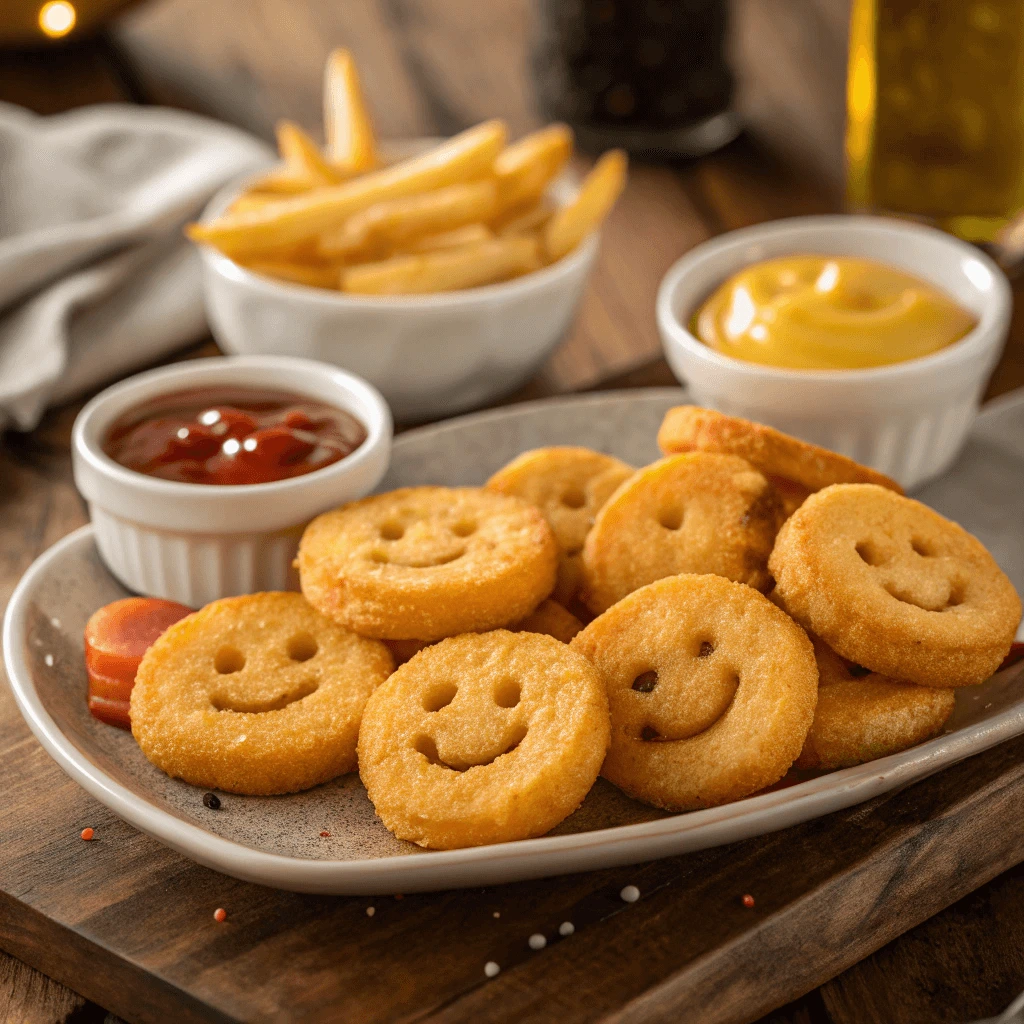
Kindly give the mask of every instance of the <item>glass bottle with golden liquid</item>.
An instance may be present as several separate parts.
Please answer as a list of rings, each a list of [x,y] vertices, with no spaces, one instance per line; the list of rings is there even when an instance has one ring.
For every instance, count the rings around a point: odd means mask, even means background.
[[[1024,0],[853,0],[850,37],[846,147],[848,205],[854,209],[888,212],[921,218],[972,241],[989,241],[1024,208]]]

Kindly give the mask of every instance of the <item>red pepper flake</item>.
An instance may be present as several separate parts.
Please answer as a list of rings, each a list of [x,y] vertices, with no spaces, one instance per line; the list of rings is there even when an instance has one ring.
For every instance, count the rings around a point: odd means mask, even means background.
[[[87,841],[91,841],[94,837],[94,829],[90,827],[85,827],[80,834],[81,839]]]
[[[394,895],[394,899],[397,900],[401,900],[404,898],[404,894],[399,893]]]
[[[213,915],[215,921],[219,923],[223,923],[227,918],[227,911],[223,908],[217,908]]]
[[[321,831],[319,834],[321,838],[330,838],[332,834],[328,831]]]
[[[749,908],[753,908],[755,904],[755,898],[750,894],[745,894],[742,898],[742,902],[743,906]]]

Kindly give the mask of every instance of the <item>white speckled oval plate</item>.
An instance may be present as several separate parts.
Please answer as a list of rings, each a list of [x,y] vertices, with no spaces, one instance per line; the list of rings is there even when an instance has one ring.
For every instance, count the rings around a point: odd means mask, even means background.
[[[244,879],[292,890],[341,894],[382,894],[486,885],[636,862],[733,842],[830,813],[918,779],[1024,731],[1024,676],[1020,666],[1004,671],[983,686],[961,692],[947,733],[907,752],[850,769],[815,777],[722,807],[672,817],[635,803],[600,779],[581,809],[545,838],[450,852],[426,852],[392,837],[377,820],[356,774],[293,796],[259,798],[224,795],[218,812],[203,807],[201,790],[169,778],[147,762],[128,733],[96,722],[86,711],[82,635],[86,619],[97,607],[126,594],[100,562],[89,526],[66,537],[37,560],[20,583],[7,609],[3,637],[7,671],[18,705],[36,737],[71,778],[129,822],[195,861]],[[476,484],[522,450],[544,444],[587,444],[639,465],[657,456],[654,437],[665,409],[685,399],[680,389],[598,394],[545,401],[469,416],[407,433],[396,440],[392,466],[382,488],[421,483]],[[1003,402],[983,414],[965,456],[949,476],[928,488],[922,497],[962,522],[987,542],[1020,589],[1024,589],[1024,537],[1004,534],[1005,524],[1021,522],[1017,484],[1024,473],[1024,439],[1024,406],[1024,402]]]

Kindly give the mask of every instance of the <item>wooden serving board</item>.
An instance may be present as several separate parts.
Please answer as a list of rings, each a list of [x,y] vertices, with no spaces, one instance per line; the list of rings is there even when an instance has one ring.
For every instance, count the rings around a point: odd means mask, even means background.
[[[1024,822],[1018,812],[1024,789],[1024,738],[1012,741],[904,790],[795,828],[727,847],[638,866],[481,890],[371,899],[302,896],[243,883],[195,865],[123,823],[63,775],[30,735],[6,687],[0,687],[0,773],[6,787],[0,845],[0,947],[131,1022],[200,1021],[597,1021],[747,1022],[817,986],[1024,858]],[[24,473],[45,469],[52,486],[52,505],[37,540],[48,544],[82,520],[61,445],[48,452],[44,440],[6,462],[14,495]],[[617,385],[661,382],[661,366]],[[627,904],[618,895],[627,884],[639,888],[640,900]],[[488,981],[483,968],[493,960],[502,971]],[[545,935],[546,948],[530,949],[533,934]],[[78,838],[86,825],[97,831],[92,843]],[[217,906],[229,911],[225,924],[212,919]],[[755,896],[753,909],[741,903],[745,893]]]

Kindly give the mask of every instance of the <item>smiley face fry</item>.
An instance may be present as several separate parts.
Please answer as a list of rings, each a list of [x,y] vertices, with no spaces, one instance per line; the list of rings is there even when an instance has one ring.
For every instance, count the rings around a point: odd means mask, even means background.
[[[612,722],[611,748],[601,774],[632,797],[668,810],[692,810],[740,799],[779,780],[801,751],[814,714],[818,676],[811,644],[802,630],[787,616],[754,589],[713,575],[680,575],[658,581],[633,592],[587,626],[569,646],[592,662],[607,686]]]
[[[616,491],[601,510],[583,548],[584,600],[592,612],[599,613],[641,586],[677,573],[712,573],[762,589],[770,583],[766,563],[783,516],[779,496],[761,473],[736,456],[697,453],[667,457],[637,472]]]
[[[549,636],[499,630],[455,637],[426,648],[398,669],[368,702],[359,737],[360,776],[382,822],[399,837],[436,850],[523,839],[545,833],[579,806],[597,777],[609,743],[608,701],[598,675],[586,660]]]
[[[919,502],[870,483],[833,485],[809,497],[782,529],[768,565],[777,582],[775,594],[786,611],[844,658],[881,674],[927,686],[963,686],[981,683],[996,670],[1008,651],[1021,617],[1021,604],[1014,587],[982,544],[960,527]]]
[[[900,486],[892,479],[843,455],[798,439],[762,424],[695,406],[680,406],[667,411],[658,434],[659,447],[667,454],[702,451],[736,455],[745,459],[778,485],[789,515],[811,493],[836,483],[873,483],[902,493]]]
[[[391,673],[392,658],[383,644],[354,635],[316,611],[297,593],[262,593],[218,600],[172,625],[144,655],[131,696],[131,730],[145,756],[159,768],[194,785],[250,795],[267,795],[300,791],[355,769],[356,738],[366,698]]]
[[[598,513],[610,496],[634,471],[629,465],[613,457],[583,447],[546,447],[523,453],[491,477],[486,486],[489,490],[518,496],[539,508],[554,532],[560,551],[558,576],[553,598],[564,605],[572,602],[579,592],[582,575],[581,555],[584,543]]]
[[[383,639],[436,640],[466,632],[488,630],[518,620],[532,611],[553,589],[558,554],[555,539],[539,511],[521,499],[476,488],[413,487],[370,497],[317,517],[304,532],[297,560],[303,593],[314,607],[362,635]]]
[[[955,691],[901,682],[873,673],[855,676],[847,664],[816,636],[812,640],[819,671],[818,700],[812,725],[800,755],[794,765],[799,768],[828,769],[848,767],[905,750],[938,734],[955,708]]]

